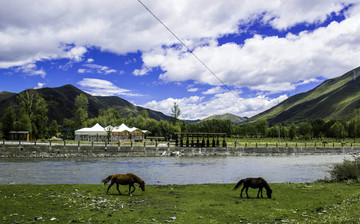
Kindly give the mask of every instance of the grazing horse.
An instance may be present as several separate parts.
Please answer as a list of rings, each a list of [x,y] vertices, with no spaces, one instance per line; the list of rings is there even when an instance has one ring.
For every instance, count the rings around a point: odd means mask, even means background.
[[[129,185],[129,197],[135,190],[134,182],[135,183],[139,183],[143,191],[145,191],[145,182],[139,177],[134,174],[128,173],[130,174],[118,174],[110,175],[106,178],[102,180],[102,181],[104,185],[110,181],[111,181],[106,193],[108,194],[108,191],[115,182],[117,190],[121,196],[121,193],[119,189],[119,185]],[[133,191],[131,191],[131,187],[133,187]]]
[[[126,174],[134,179],[134,183],[138,183],[139,184],[141,189],[143,190],[141,191],[145,191],[145,181],[143,180],[138,176],[132,173],[128,173]],[[135,187],[134,190],[135,192]]]
[[[267,182],[261,177],[257,177],[259,178],[249,178],[241,179],[236,185],[233,189],[234,190],[238,189],[242,184],[244,185],[241,191],[240,197],[242,197],[243,190],[246,189],[246,194],[248,199],[249,198],[248,193],[248,188],[250,187],[256,189],[254,188],[259,188],[258,195],[257,193],[257,198],[259,198],[259,194],[261,193],[261,198],[263,198],[262,191],[263,187],[264,188],[266,189],[266,193],[269,199],[270,197],[271,199],[272,190]]]

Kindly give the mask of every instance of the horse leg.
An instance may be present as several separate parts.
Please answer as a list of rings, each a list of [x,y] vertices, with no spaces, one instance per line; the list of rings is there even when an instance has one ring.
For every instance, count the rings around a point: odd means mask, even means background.
[[[121,195],[121,193],[119,189],[119,185],[118,183],[116,187],[120,195]]]
[[[129,184],[129,195],[130,197],[132,192],[131,191],[131,186],[133,185]]]
[[[108,188],[106,194],[108,194],[108,192],[111,187],[114,183],[112,181]]]
[[[132,188],[133,186],[133,191],[131,192],[132,194],[135,190],[135,185],[133,183]]]
[[[246,191],[247,198],[249,198],[248,193],[249,186],[248,188],[247,186],[245,191]]]
[[[245,186],[244,186],[241,191],[240,197],[242,198],[242,194],[244,189],[245,189]]]
[[[262,199],[263,198],[262,191],[262,187],[260,187],[258,191],[257,198],[259,198],[259,194],[261,194]]]

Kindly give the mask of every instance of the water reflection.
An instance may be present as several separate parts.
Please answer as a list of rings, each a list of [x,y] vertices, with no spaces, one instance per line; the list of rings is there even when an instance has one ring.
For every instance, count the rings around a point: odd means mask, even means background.
[[[110,174],[132,172],[137,174],[141,177],[149,184],[186,184],[209,183],[232,183],[236,182],[241,178],[251,176],[255,177],[262,176],[270,182],[311,182],[323,178],[328,175],[327,171],[332,164],[342,162],[344,158],[349,158],[349,155],[305,155],[303,156],[255,156],[233,157],[157,157],[105,158],[69,159],[0,159],[0,165],[1,169],[0,178],[0,184],[58,184],[62,183],[75,184],[100,184],[101,179]]]

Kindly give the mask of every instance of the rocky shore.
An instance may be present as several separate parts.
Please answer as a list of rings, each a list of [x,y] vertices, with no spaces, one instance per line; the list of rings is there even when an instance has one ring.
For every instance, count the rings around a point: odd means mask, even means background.
[[[324,154],[360,154],[360,148],[356,147],[210,147],[206,148],[188,147],[170,147],[166,145],[157,147],[125,146],[118,146],[114,145],[108,146],[103,146],[85,145],[83,146],[71,145],[10,145],[3,144],[0,148],[0,158],[68,158],[85,157],[89,158],[116,157],[150,157],[173,156],[227,156],[266,155],[301,155]]]

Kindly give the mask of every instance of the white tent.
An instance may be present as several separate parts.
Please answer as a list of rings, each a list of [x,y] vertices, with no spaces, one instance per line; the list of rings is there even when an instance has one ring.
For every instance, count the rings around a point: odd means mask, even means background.
[[[75,131],[75,140],[80,141],[106,141],[107,133],[103,127],[99,124],[98,123],[93,126],[94,127],[89,128],[85,128],[79,129]]]
[[[113,132],[118,132],[122,133],[126,132],[130,133],[132,132],[130,128],[123,123],[124,124],[119,125],[121,126],[115,127],[114,126]]]
[[[111,139],[112,142],[116,142],[120,140],[126,140],[130,139],[135,140],[139,140],[144,139],[144,135],[150,131],[140,129],[135,127],[130,128],[124,124],[119,125],[121,126],[116,127],[108,126],[104,128],[99,124],[98,123],[93,126],[94,127],[88,128],[83,128],[75,131],[75,140],[80,141],[107,141],[107,134],[110,130],[112,132]]]
[[[144,134],[148,133],[149,131],[140,129],[135,127],[130,128],[123,123],[119,126],[118,127],[114,127],[112,131],[112,141],[127,140],[125,139],[139,140],[144,139]]]

